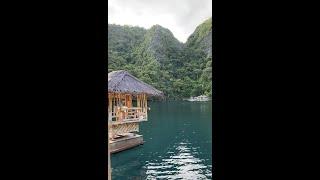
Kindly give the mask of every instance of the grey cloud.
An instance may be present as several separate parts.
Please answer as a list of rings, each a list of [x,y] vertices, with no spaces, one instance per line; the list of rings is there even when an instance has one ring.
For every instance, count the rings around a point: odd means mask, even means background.
[[[112,11],[108,13],[110,17],[115,13],[120,13],[116,12],[113,6],[120,8],[124,11],[130,11],[138,16],[145,15],[147,14],[156,16],[157,15],[161,15],[165,14],[170,15],[171,19],[176,23],[178,29],[185,34],[190,34],[195,28],[199,24],[206,18],[211,16],[212,12],[212,0],[115,0],[111,6],[109,4],[109,11]],[[158,24],[155,21],[154,24]],[[173,31],[175,30],[169,29]]]

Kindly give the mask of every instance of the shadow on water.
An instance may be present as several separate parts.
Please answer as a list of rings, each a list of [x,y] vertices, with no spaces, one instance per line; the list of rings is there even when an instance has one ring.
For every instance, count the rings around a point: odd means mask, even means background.
[[[113,180],[137,179],[188,179],[192,180],[201,179],[212,179],[212,117],[211,102],[150,102],[149,122],[140,123],[140,134],[144,135],[145,144],[141,146],[112,155],[112,176]]]

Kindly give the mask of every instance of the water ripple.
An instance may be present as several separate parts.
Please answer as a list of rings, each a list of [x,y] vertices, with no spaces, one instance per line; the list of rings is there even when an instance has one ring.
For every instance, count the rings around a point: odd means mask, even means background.
[[[166,157],[162,158],[161,162],[147,162],[145,166],[147,178],[145,179],[184,179],[188,180],[188,179],[192,180],[203,179],[212,179],[211,170],[212,165],[206,165],[203,163],[204,159],[200,159],[196,157],[198,148],[191,148],[187,146],[191,143],[183,142],[180,143],[173,146],[176,149],[169,149],[166,153]]]
[[[162,103],[156,102],[150,102],[149,106],[153,107],[149,115],[149,121],[140,124],[140,133],[144,136],[145,144],[123,152],[112,155],[112,180],[136,180],[173,179],[200,180],[212,179],[212,174],[214,170],[212,170],[212,120],[211,103],[168,102]]]

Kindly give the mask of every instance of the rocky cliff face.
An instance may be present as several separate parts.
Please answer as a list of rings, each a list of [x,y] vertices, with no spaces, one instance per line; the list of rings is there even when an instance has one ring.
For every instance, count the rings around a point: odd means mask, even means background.
[[[183,44],[181,43],[175,38],[170,30],[163,27],[159,25],[153,25],[148,31],[145,35],[144,37],[144,41],[142,43],[140,48],[144,49],[146,53],[154,57],[157,61],[161,63],[164,62],[176,54],[177,54],[182,50]]]
[[[208,56],[212,57],[212,18],[210,18],[203,23],[198,26],[195,31],[188,39],[186,43],[187,46],[195,49],[199,49],[204,51]]]

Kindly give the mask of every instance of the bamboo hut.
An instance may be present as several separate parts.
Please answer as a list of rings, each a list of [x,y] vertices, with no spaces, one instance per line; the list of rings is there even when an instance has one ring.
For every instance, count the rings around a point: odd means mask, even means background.
[[[110,128],[109,134],[110,140],[110,148],[111,153],[120,151],[139,145],[143,143],[142,135],[135,134],[139,131],[139,123],[143,122],[148,120],[148,107],[147,98],[151,96],[162,97],[164,96],[162,92],[147,84],[138,79],[126,71],[122,70],[118,71],[115,71],[108,73],[108,125]]]

